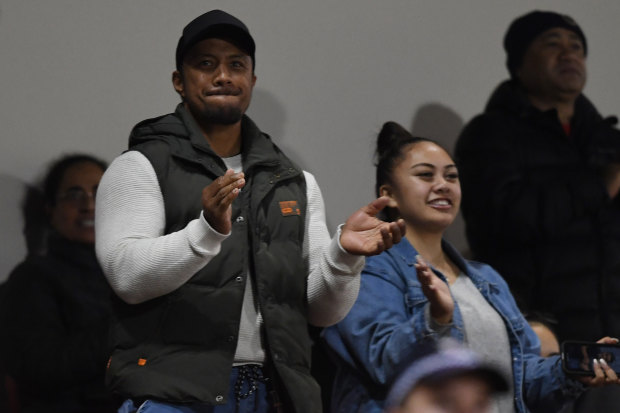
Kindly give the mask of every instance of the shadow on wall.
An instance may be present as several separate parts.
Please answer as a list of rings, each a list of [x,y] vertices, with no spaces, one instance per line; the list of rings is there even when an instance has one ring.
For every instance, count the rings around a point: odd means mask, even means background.
[[[39,188],[31,186],[27,186],[21,205],[22,215],[24,221],[23,229],[23,233],[26,242],[27,252],[30,255],[42,255],[46,253],[47,249],[47,238],[49,230],[48,219],[48,213],[45,206],[45,199],[43,193]]]
[[[46,247],[45,240],[47,236],[48,227],[43,194],[38,188],[28,185],[14,177],[0,174],[0,190],[3,196],[0,206],[0,232],[3,246],[0,250],[0,283],[5,281],[14,267],[24,259],[27,254],[44,254]]]
[[[4,174],[0,174],[0,193],[2,193],[2,199],[0,202],[0,242],[3,246],[0,249],[0,283],[5,281],[9,274],[16,265],[23,260],[26,255],[27,249],[24,240],[24,221],[21,206],[28,187],[24,182],[12,176]]]
[[[261,131],[268,134],[276,145],[281,148],[286,155],[302,169],[306,169],[301,157],[287,144],[287,137],[284,132],[287,120],[287,116],[285,106],[271,93],[263,89],[255,88],[253,92],[252,102],[248,112],[249,116],[253,119]]]
[[[464,125],[463,119],[454,111],[448,107],[438,103],[429,103],[419,107],[413,118],[412,122],[411,131],[414,136],[418,136],[430,138],[436,141],[440,144],[452,155],[453,150],[457,139]],[[470,256],[468,244],[465,235],[465,226],[461,212],[456,219],[446,232],[445,238],[451,243],[466,257]]]
[[[308,170],[303,159],[287,142],[287,137],[284,132],[287,120],[287,116],[285,106],[271,93],[263,89],[255,88],[253,91],[252,102],[248,114],[257,125],[259,129],[270,136],[272,140],[296,165],[305,170]],[[327,214],[327,228],[333,228],[329,218],[329,214]]]

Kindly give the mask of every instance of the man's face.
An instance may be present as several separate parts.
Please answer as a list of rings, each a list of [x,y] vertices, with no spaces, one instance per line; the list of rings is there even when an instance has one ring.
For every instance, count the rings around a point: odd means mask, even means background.
[[[197,43],[185,55],[181,72],[177,71],[173,72],[173,83],[175,90],[179,93],[188,109],[199,123],[218,124],[228,125],[237,123],[248,108],[256,78],[253,72],[252,61],[248,55],[233,44],[225,40],[216,38],[208,38]]]
[[[534,40],[526,51],[521,65],[517,70],[517,76],[528,94],[542,98],[549,99],[576,98],[582,91],[586,80],[586,70],[584,48],[580,37],[574,32],[561,28],[553,28],[542,33]]]
[[[477,376],[469,375],[462,375],[442,381],[441,383],[431,385],[421,384],[415,387],[403,404],[395,413],[489,413],[491,410],[491,394],[488,384],[482,379]]]

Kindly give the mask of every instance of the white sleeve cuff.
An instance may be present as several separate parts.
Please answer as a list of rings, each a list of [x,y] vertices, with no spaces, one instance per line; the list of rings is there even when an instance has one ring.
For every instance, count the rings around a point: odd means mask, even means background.
[[[349,275],[358,275],[362,270],[365,263],[365,257],[351,254],[344,249],[340,243],[340,239],[342,228],[345,224],[340,224],[337,229],[336,235],[331,240],[328,251],[328,258],[332,266],[338,269],[340,274]]]

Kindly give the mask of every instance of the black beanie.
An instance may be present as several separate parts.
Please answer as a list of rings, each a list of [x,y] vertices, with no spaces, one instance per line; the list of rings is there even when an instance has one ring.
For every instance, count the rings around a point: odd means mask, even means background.
[[[221,10],[212,10],[196,18],[185,26],[182,36],[179,40],[177,47],[175,56],[177,71],[181,68],[184,56],[187,51],[198,42],[204,39],[214,37],[229,40],[251,57],[253,66],[255,65],[255,43],[245,24],[235,17]]]
[[[587,54],[587,44],[585,36],[581,29],[571,17],[553,12],[545,11],[533,11],[518,18],[512,22],[504,38],[504,48],[507,53],[507,66],[512,78],[515,78],[516,69],[520,66],[524,55],[528,47],[537,36],[550,29],[558,27],[574,32],[579,36],[583,44],[584,50],[584,54]]]

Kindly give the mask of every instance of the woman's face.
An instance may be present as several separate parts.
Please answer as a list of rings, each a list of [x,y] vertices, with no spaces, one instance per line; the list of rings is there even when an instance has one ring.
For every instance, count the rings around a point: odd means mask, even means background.
[[[88,244],[94,244],[95,240],[94,220],[95,208],[95,196],[103,171],[99,166],[91,162],[81,162],[71,166],[66,170],[58,188],[55,205],[50,207],[51,226],[63,237],[73,241]]]
[[[405,151],[405,157],[394,169],[392,176],[392,183],[381,186],[381,195],[388,195],[392,200],[389,206],[397,209],[401,218],[405,220],[407,226],[433,232],[445,230],[453,221],[458,214],[461,198],[461,192],[457,168],[450,156],[439,146],[431,142],[422,141],[412,145]]]

